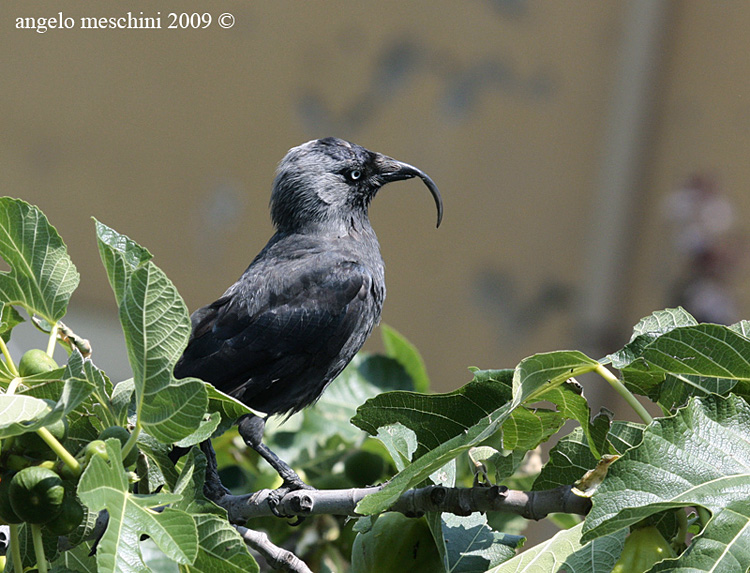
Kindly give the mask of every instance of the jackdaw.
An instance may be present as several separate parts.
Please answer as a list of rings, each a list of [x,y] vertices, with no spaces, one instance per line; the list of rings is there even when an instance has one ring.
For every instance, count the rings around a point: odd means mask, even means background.
[[[291,149],[278,166],[270,200],[271,216],[276,232],[242,275],[217,301],[193,312],[190,341],[175,368],[177,378],[198,377],[266,416],[245,415],[238,422],[240,435],[248,446],[256,450],[282,477],[286,491],[308,486],[261,441],[267,416],[292,414],[314,403],[360,349],[379,320],[385,295],[384,266],[377,239],[368,218],[368,206],[381,187],[390,182],[421,177],[433,196],[437,209],[437,225],[441,223],[443,206],[437,186],[422,170],[341,139],[331,137],[312,141]]]

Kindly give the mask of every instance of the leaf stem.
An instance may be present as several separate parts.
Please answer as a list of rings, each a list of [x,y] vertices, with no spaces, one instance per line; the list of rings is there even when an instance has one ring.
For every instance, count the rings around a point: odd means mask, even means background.
[[[654,421],[652,417],[644,407],[617,377],[603,365],[599,364],[594,370],[609,383],[626,401],[635,411],[638,415],[647,425]]]
[[[141,427],[138,422],[135,427],[128,440],[122,448],[122,452],[123,460],[129,454],[136,445],[137,439],[141,431]]]
[[[18,387],[22,380],[22,378],[18,377],[14,377],[11,381],[6,391],[6,395],[13,395]]]
[[[9,524],[10,534],[10,546],[14,573],[23,573],[23,565],[20,544],[20,537],[19,532],[20,528],[20,524]]]
[[[15,364],[6,345],[4,340],[0,336],[0,350],[5,358],[6,364],[9,369],[14,376],[18,378],[19,374]]]
[[[54,452],[71,470],[76,476],[80,475],[82,471],[81,465],[78,461],[57,439],[45,426],[37,430],[37,434],[41,437]]]
[[[705,507],[701,506],[694,506],[701,522],[702,527],[701,528],[703,531],[711,518],[711,514]]]
[[[46,352],[48,356],[53,357],[56,343],[59,326],[59,321],[55,322],[51,329],[49,336]]]
[[[114,414],[111,409],[111,403],[106,395],[95,390],[92,394],[98,402],[101,408],[102,420],[106,427],[114,426],[119,424]]]
[[[47,573],[48,571],[47,562],[44,550],[41,528],[40,524],[31,524],[32,539],[37,563],[37,569],[39,573]]]
[[[678,530],[673,543],[673,547],[680,549],[680,553],[686,547],[688,530],[689,527],[688,518],[685,508],[679,508],[676,510],[676,514],[678,525]]]

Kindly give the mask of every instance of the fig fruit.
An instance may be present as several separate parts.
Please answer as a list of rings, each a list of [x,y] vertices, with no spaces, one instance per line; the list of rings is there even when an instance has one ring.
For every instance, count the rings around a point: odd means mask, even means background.
[[[60,513],[53,519],[47,522],[44,527],[50,533],[57,536],[62,536],[67,535],[73,531],[79,526],[83,519],[85,514],[83,507],[77,499],[73,491],[68,491],[64,497]]]
[[[352,549],[352,573],[392,573],[396,571],[408,571],[412,573],[436,573],[444,570],[441,559],[425,518],[409,518],[399,513],[391,512],[379,516],[370,531],[357,534]]]
[[[0,475],[0,520],[6,524],[17,524],[23,521],[14,511],[11,506],[9,493],[10,483],[14,474],[9,472]]]
[[[104,441],[97,439],[90,442],[83,447],[84,464],[88,464],[94,455],[102,457],[105,461],[109,461],[109,455]]]
[[[32,431],[16,436],[13,446],[14,451],[33,458],[50,459],[54,459],[56,456],[47,443],[40,437],[36,431]],[[67,419],[64,417],[57,421],[45,427],[58,441],[63,442],[67,436],[68,428]]]
[[[40,349],[29,349],[22,357],[18,366],[18,372],[21,377],[26,377],[51,371],[59,368],[55,360],[44,351]]]
[[[669,544],[654,525],[633,530],[626,539],[622,553],[611,573],[644,573],[651,569],[653,565],[662,560],[675,556],[674,552]]]
[[[10,483],[8,494],[12,509],[21,520],[33,524],[41,524],[57,517],[61,510],[65,492],[62,480],[55,472],[47,468],[36,466],[31,466],[20,471],[14,475]]]
[[[363,487],[375,484],[381,477],[385,468],[385,465],[382,457],[374,453],[366,451],[357,451],[348,456],[344,463],[344,472],[348,479],[357,487]]]
[[[132,434],[125,428],[120,426],[112,426],[103,430],[98,437],[99,440],[105,441],[110,438],[115,438],[119,440],[123,448]],[[135,446],[123,460],[124,467],[131,467],[137,460],[138,454],[138,450]]]

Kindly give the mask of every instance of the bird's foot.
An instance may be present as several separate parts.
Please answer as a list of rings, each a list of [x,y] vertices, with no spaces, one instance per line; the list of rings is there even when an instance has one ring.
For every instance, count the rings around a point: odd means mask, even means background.
[[[283,518],[291,518],[295,516],[283,515],[278,509],[280,502],[288,493],[302,489],[314,489],[303,481],[299,476],[287,463],[282,460],[262,442],[263,431],[265,423],[264,419],[251,413],[241,417],[238,423],[239,434],[248,446],[252,448],[276,470],[283,482],[282,486],[271,492],[267,498],[270,509],[275,516]],[[305,519],[298,517],[294,525],[298,525]]]
[[[228,495],[231,495],[231,491],[222,484],[217,474],[215,477],[207,477],[204,483],[203,489],[203,493],[206,498],[217,503],[222,498]]]
[[[216,502],[223,497],[232,493],[222,484],[219,476],[217,463],[215,453],[209,439],[201,443],[200,447],[206,458],[207,464],[203,489],[204,495],[207,499]]]
[[[296,520],[290,525],[296,526],[302,523],[305,518],[301,516],[287,515],[280,512],[278,507],[282,499],[289,493],[303,489],[306,490],[313,490],[316,489],[304,482],[295,473],[293,479],[283,482],[283,485],[268,494],[267,501],[272,513],[277,517],[286,519],[290,519],[296,516]]]

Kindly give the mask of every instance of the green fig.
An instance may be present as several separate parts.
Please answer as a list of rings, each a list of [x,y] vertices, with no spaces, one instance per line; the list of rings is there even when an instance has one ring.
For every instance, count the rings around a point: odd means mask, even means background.
[[[65,492],[62,480],[55,472],[47,468],[35,466],[23,469],[14,475],[11,481],[8,493],[11,507],[18,517],[26,522],[34,524],[41,524],[57,517],[61,510]]]
[[[21,377],[26,377],[51,371],[59,368],[55,360],[44,351],[40,349],[29,349],[22,357],[18,366],[18,372]]]
[[[438,573],[444,571],[441,559],[425,518],[409,518],[399,513],[389,512],[378,517],[370,531],[358,534],[352,548],[352,573],[392,573],[398,571],[408,571],[412,573]]]

